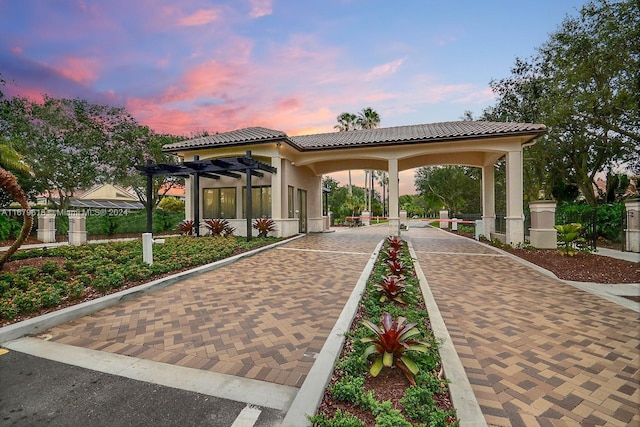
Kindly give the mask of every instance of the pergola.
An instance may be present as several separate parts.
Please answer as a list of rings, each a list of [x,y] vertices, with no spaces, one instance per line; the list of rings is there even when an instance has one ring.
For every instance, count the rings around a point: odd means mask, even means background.
[[[239,179],[243,173],[246,177],[247,201],[247,241],[251,240],[252,217],[251,219],[252,203],[251,191],[252,185],[252,176],[263,178],[264,172],[271,173],[276,173],[278,169],[253,159],[251,151],[247,150],[244,156],[222,158],[202,160],[196,155],[192,161],[155,164],[150,161],[145,165],[135,167],[147,178],[146,196],[148,201],[152,200],[153,192],[152,182],[154,176],[161,175],[179,176],[187,178],[192,177],[194,182],[191,197],[195,204],[194,213],[195,235],[199,236],[199,199],[198,195],[200,177],[204,177],[217,180],[222,176],[226,176]],[[153,212],[152,205],[147,203],[147,232],[152,233]]]
[[[417,167],[435,165],[463,165],[482,168],[482,213],[485,235],[489,236],[496,228],[494,164],[500,159],[505,157],[507,166],[506,243],[516,244],[524,241],[523,176],[523,147],[534,144],[535,138],[547,132],[544,124],[471,121],[459,121],[308,135],[290,136],[281,131],[258,127],[245,128],[166,145],[162,150],[175,154],[184,159],[215,158],[236,154],[248,148],[256,155],[278,169],[278,173],[273,175],[270,184],[272,191],[272,217],[290,232],[286,211],[287,206],[286,193],[288,187],[295,186],[312,192],[311,211],[312,231],[322,231],[322,204],[321,175],[344,170],[383,170],[389,172],[389,225],[391,234],[398,235],[400,226],[399,207],[399,172]]]

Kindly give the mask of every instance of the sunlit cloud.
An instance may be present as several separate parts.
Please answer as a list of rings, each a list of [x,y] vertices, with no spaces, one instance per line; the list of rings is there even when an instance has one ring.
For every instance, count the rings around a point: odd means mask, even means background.
[[[375,67],[365,75],[364,80],[369,81],[376,79],[382,78],[395,73],[403,63],[405,59],[401,58],[391,62]]]
[[[66,56],[54,67],[60,74],[78,83],[86,85],[92,83],[97,79],[99,66],[98,61],[94,58],[86,58],[70,56]]]
[[[208,24],[218,20],[219,16],[219,12],[214,9],[202,9],[190,15],[185,16],[179,19],[178,22],[180,26],[199,26]]]
[[[249,15],[253,18],[259,18],[263,16],[271,15],[273,7],[272,6],[272,0],[250,0],[251,10]]]

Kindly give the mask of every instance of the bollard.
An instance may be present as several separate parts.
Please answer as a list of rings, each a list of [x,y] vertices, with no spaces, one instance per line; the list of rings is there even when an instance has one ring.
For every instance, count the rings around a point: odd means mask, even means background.
[[[480,240],[480,236],[483,235],[483,220],[476,220],[475,223],[475,240]]]
[[[451,222],[452,230],[453,231],[458,231],[458,222],[457,224],[458,219],[456,218],[452,218],[452,224]]]
[[[153,265],[153,243],[161,244],[165,243],[165,239],[157,239],[155,241],[152,237],[152,233],[142,233],[143,255],[143,262],[148,263],[146,264]]]

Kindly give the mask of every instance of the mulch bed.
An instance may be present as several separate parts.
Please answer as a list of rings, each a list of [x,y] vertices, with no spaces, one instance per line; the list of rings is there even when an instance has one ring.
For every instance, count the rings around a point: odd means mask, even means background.
[[[590,253],[579,253],[574,256],[564,256],[558,250],[550,249],[517,249],[500,247],[504,250],[554,273],[559,278],[564,280],[582,282],[590,282],[604,284],[640,283],[640,263],[632,262]],[[474,239],[473,233],[451,232],[466,237]]]

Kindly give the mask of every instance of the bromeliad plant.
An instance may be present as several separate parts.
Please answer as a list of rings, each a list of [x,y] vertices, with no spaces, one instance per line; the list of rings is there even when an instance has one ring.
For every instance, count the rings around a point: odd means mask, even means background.
[[[407,319],[401,316],[394,320],[389,313],[385,312],[381,317],[381,327],[367,320],[363,320],[363,324],[375,334],[375,336],[360,339],[364,343],[372,343],[363,353],[362,358],[366,359],[372,354],[378,355],[368,372],[375,378],[384,367],[390,367],[397,366],[405,375],[412,385],[416,385],[414,376],[418,373],[418,365],[408,356],[408,352],[427,352],[431,344],[414,339],[421,333],[416,327],[416,323],[407,323]]]
[[[185,220],[183,221],[177,225],[177,229],[184,235],[189,235],[189,236],[193,234],[194,225],[194,221],[192,220]]]
[[[206,228],[210,231],[212,236],[216,237],[217,236],[231,236],[235,230],[229,223],[226,219],[208,219],[203,221]]]
[[[390,236],[387,238],[387,242],[390,248],[392,248],[398,251],[402,248],[402,241],[399,237],[395,236]]]
[[[253,224],[253,228],[259,231],[258,237],[267,237],[268,233],[275,231],[275,223],[272,219],[268,218],[261,218],[256,220]]]
[[[405,292],[406,284],[403,277],[395,276],[382,276],[381,281],[374,284],[374,289],[380,292],[381,296],[380,297],[379,302],[383,303],[388,300],[397,302],[406,306],[406,301],[402,298],[401,294]]]
[[[392,275],[397,276],[403,276],[405,272],[407,267],[404,262],[398,259],[390,259],[386,261],[386,263],[387,267]]]

